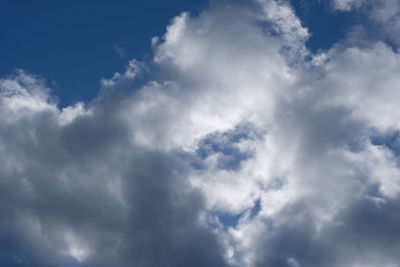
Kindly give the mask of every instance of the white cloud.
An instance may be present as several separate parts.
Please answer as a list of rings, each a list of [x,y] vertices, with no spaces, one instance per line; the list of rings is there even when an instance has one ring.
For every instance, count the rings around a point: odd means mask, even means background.
[[[400,8],[400,2],[396,0],[333,0],[334,8],[344,11],[354,11],[361,12],[369,20],[369,24],[364,26],[365,32],[369,35],[368,37],[373,39],[387,41],[392,45],[398,48],[400,43],[399,33],[400,29],[400,18],[399,14]]]
[[[370,262],[384,267],[399,263],[398,233],[398,214],[400,186],[397,143],[393,141],[400,130],[398,104],[400,58],[397,52],[382,42],[371,41],[361,47],[345,40],[322,54],[313,55],[304,46],[309,34],[286,1],[218,2],[195,17],[185,12],[174,19],[163,37],[153,39],[154,59],[149,66],[132,59],[124,73],[102,81],[102,93],[90,105],[78,104],[59,110],[43,80],[22,71],[0,80],[0,180],[1,212],[6,219],[0,223],[0,236],[8,232],[21,234],[24,246],[32,249],[44,265],[61,265],[66,256],[75,258],[86,266],[323,266],[364,266]],[[135,86],[135,80],[146,67],[150,77],[142,86]],[[362,3],[347,1],[340,4],[344,10]]]
[[[124,73],[122,74],[118,72],[115,73],[111,79],[104,79],[104,77],[101,81],[101,86],[106,87],[112,87],[117,85],[118,81],[125,80],[130,80],[134,79],[141,73],[142,69],[141,63],[134,59],[130,60],[127,67],[126,68]]]
[[[336,9],[349,11],[350,10],[354,8],[360,8],[362,5],[371,2],[368,0],[334,0],[333,2]]]

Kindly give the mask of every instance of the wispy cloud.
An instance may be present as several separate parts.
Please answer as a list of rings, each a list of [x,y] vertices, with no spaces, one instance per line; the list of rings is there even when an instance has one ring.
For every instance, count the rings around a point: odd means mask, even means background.
[[[121,59],[125,59],[126,57],[126,53],[125,49],[121,47],[114,44],[113,47],[114,51],[118,54]]]

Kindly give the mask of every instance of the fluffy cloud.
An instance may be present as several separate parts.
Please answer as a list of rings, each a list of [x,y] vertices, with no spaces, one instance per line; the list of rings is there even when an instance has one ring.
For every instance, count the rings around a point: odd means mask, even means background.
[[[183,13],[174,19],[164,35],[153,39],[154,59],[146,64],[131,60],[124,74],[117,73],[110,79],[103,79],[101,94],[89,104],[80,103],[60,109],[44,80],[22,71],[0,80],[0,192],[1,199],[0,262],[9,266],[258,266],[399,266],[398,226],[400,219],[398,212],[400,188],[399,149],[400,114],[398,108],[400,55],[383,41],[356,42],[344,40],[321,54],[313,55],[304,46],[309,34],[286,1],[260,1],[248,3],[237,1],[218,1],[197,16]],[[339,8],[347,9],[362,2],[336,1]],[[141,75],[146,76],[145,82],[135,81]]]
[[[203,198],[195,190],[191,190],[185,178],[187,166],[168,154],[154,147],[146,147],[131,140],[131,131],[121,96],[109,96],[97,100],[89,107],[84,107],[80,104],[60,111],[51,101],[42,82],[22,71],[16,76],[1,80],[2,95],[1,104],[1,113],[4,117],[1,123],[1,213],[3,217],[1,237],[21,242],[2,261],[16,267],[35,258],[39,258],[38,266],[64,266],[71,260],[82,262],[86,266],[129,266],[133,263],[143,266],[169,265],[174,266],[224,266],[222,249],[216,237],[199,222],[199,213],[203,205]]]

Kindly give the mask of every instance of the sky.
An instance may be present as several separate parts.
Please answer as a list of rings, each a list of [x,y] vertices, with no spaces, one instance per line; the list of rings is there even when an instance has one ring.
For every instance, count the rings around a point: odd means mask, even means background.
[[[98,94],[100,78],[111,76],[118,70],[122,70],[130,58],[144,59],[151,56],[151,38],[163,34],[166,26],[174,16],[186,10],[190,10],[194,15],[209,4],[207,0],[186,1],[182,0],[161,1],[157,0],[139,1],[120,0],[114,1],[103,0],[99,1],[81,1],[77,0],[63,1],[39,0],[35,1],[23,0],[2,0],[0,4],[0,30],[2,35],[0,57],[0,73],[5,76],[18,68],[43,76],[52,84],[52,89],[62,107],[78,101],[88,102]]]
[[[396,0],[289,0],[55,1],[2,0],[0,7],[0,266],[15,267],[162,267],[345,267],[400,267],[400,110],[400,2]]]

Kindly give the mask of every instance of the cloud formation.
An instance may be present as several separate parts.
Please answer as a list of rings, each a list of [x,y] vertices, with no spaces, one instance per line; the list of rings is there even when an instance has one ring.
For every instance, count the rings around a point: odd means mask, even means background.
[[[101,94],[89,104],[80,103],[60,109],[55,98],[43,79],[20,70],[14,74],[0,79],[0,211],[3,219],[0,223],[0,263],[9,266],[201,266],[289,267],[308,266],[330,267],[351,266],[400,266],[399,225],[400,168],[400,118],[398,94],[400,86],[400,59],[396,43],[351,34],[328,50],[313,54],[305,48],[309,33],[286,1],[260,0],[255,2],[217,1],[197,16],[183,13],[173,19],[164,36],[153,38],[154,59],[146,63],[131,60],[125,72],[103,80]],[[362,7],[363,1],[335,1],[332,6],[342,10]],[[397,15],[385,15],[379,25],[395,36],[397,30],[386,21],[397,20]],[[369,14],[375,14],[386,5],[374,5]]]

